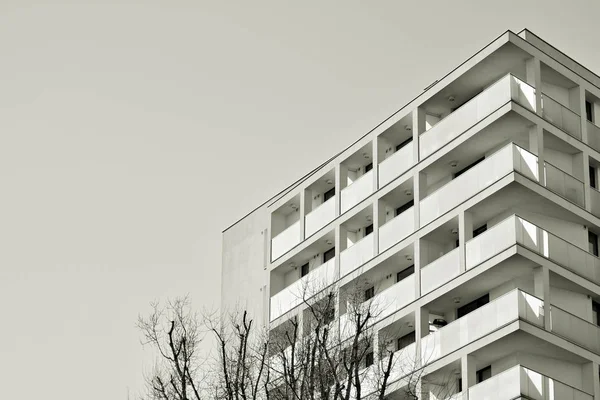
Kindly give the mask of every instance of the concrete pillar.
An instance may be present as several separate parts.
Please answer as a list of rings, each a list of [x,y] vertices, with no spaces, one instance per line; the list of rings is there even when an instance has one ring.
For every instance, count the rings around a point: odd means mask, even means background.
[[[346,167],[342,164],[337,164],[335,168],[335,215],[338,216],[341,214],[341,190],[346,187],[347,183],[348,171]]]
[[[382,200],[376,199],[373,204],[373,225],[374,247],[374,256],[378,255],[380,251],[379,246],[379,230],[380,226],[384,224],[386,220],[386,209],[385,205]]]
[[[544,156],[544,141],[543,128],[537,124],[530,128],[529,135],[529,151],[538,157],[538,175],[540,184],[545,185],[545,179]]]
[[[569,94],[570,108],[581,116],[581,139],[584,143],[588,143],[587,121],[585,107],[585,89],[580,86],[576,86],[576,87],[569,89]]]
[[[427,256],[427,248],[426,244],[422,238],[418,238],[414,241],[413,248],[414,253],[413,256],[413,261],[415,273],[415,293],[417,298],[422,297],[421,284],[421,271],[425,265],[426,266],[428,261]]]
[[[419,367],[423,364],[426,364],[428,360],[431,356],[431,354],[423,354],[428,352],[426,351],[422,351],[422,339],[429,334],[429,309],[421,307],[415,310],[415,342],[416,354],[415,365]]]
[[[459,226],[458,230],[459,238],[459,247],[460,267],[460,271],[462,272],[466,271],[466,243],[473,238],[473,227],[472,216],[470,212],[465,211],[459,213]]]
[[[413,139],[412,143],[413,147],[413,158],[416,162],[420,162],[420,150],[419,152],[420,144],[420,135],[425,132],[426,127],[425,110],[420,107],[418,107],[412,111],[412,129]]]
[[[583,170],[583,175],[582,180],[584,183],[584,203],[585,209],[589,212],[591,212],[591,191],[594,190],[591,186],[589,169],[590,167],[589,159],[589,155],[587,151],[583,151],[581,155],[581,163]]]
[[[413,182],[414,190],[413,189],[414,197],[414,202],[415,230],[418,230],[421,226],[420,219],[420,201],[426,196],[427,184],[427,175],[422,172],[416,171],[413,178]]]
[[[464,399],[468,399],[468,389],[476,384],[476,366],[475,361],[473,356],[469,355],[463,355],[461,358],[461,372],[462,386],[462,390],[464,394],[462,398]]]
[[[593,395],[595,400],[600,398],[600,389],[599,368],[597,363],[593,362],[589,362],[582,366],[582,382],[584,391]]]
[[[534,295],[544,301],[544,326],[546,330],[550,330],[551,323],[550,314],[550,294],[549,271],[548,267],[544,266],[542,267],[538,267],[534,269]]]
[[[304,240],[306,238],[305,229],[305,216],[311,211],[312,205],[312,191],[304,189],[300,193],[300,210],[299,208],[300,234],[301,240]]]
[[[541,78],[540,59],[533,57],[526,61],[526,82],[530,85],[536,88],[536,113],[541,116],[542,114],[542,100],[541,95],[542,91]]]
[[[420,379],[416,382],[415,393],[416,394],[418,399],[421,400],[430,400],[430,394],[431,394],[429,382],[424,377],[420,377]]]
[[[381,142],[378,136],[372,142],[373,152],[372,156],[373,170],[372,168],[373,174],[373,186],[375,192],[379,189],[379,181],[378,177],[379,173],[379,163],[385,160],[385,143]]]

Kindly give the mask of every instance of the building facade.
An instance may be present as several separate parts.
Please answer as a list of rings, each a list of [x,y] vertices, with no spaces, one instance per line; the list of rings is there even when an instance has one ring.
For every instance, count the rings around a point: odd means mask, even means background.
[[[600,232],[600,78],[532,33],[526,30],[519,33],[506,32],[429,88],[403,108],[346,149],[223,232],[222,305],[226,308],[242,306],[273,331],[291,317],[304,315],[306,298],[298,293],[312,281],[339,291],[336,319],[344,319],[344,292],[359,280],[371,284],[365,290],[365,301],[376,300],[382,307],[374,327],[376,333],[395,332],[397,351],[413,346],[421,352],[428,348],[427,379],[450,375],[459,380],[455,392],[468,399],[600,399],[600,265],[598,236]]]

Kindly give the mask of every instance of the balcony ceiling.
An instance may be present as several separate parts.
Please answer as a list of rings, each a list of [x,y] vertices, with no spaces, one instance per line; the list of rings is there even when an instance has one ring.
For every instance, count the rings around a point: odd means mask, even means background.
[[[548,83],[557,86],[565,88],[570,89],[577,86],[577,84],[563,75],[541,62],[541,70],[542,82]]]
[[[347,158],[343,163],[348,169],[352,170],[356,170],[372,162],[372,143],[370,142],[364,146],[360,149]],[[364,153],[368,154],[369,158],[364,158]]]
[[[314,191],[318,193],[324,193],[329,190],[335,187],[335,169],[332,169],[319,178],[309,186],[309,189]],[[326,183],[327,180],[330,180],[334,183],[330,184]]]

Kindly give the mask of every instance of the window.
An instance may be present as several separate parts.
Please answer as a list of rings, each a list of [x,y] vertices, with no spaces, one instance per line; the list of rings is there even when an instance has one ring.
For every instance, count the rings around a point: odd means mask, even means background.
[[[415,342],[415,333],[414,331],[397,339],[397,350],[400,350],[406,347]]]
[[[490,378],[491,378],[491,366],[487,366],[487,367],[481,369],[477,371],[476,372],[476,383],[480,383]]]
[[[365,237],[373,232],[373,224],[369,224],[371,225],[366,226],[364,230],[364,235]]]
[[[404,279],[413,274],[414,274],[414,264],[407,268],[397,273],[397,278],[396,276],[397,281],[395,282],[399,282]]]
[[[395,209],[395,216],[397,216],[403,212],[414,206],[414,199],[413,199],[399,207]]]
[[[589,168],[590,187],[595,188],[597,189],[596,169],[595,167],[590,165]]]
[[[331,198],[335,196],[335,187],[334,187],[324,193],[323,198],[323,202],[325,202]]]
[[[365,290],[365,301],[366,301],[374,297],[374,288],[373,286]]]
[[[301,277],[308,275],[309,271],[309,264],[307,263],[301,266]]]
[[[411,137],[406,140],[402,142],[395,147],[395,151],[397,151],[404,147],[408,144],[412,142],[412,137]]]
[[[591,102],[587,101],[585,102],[586,114],[587,121],[594,122],[594,118],[593,105]]]
[[[485,159],[485,157],[481,157],[481,158],[475,161],[459,171],[454,174],[454,178],[456,178],[466,172],[473,167]]]
[[[373,365],[374,361],[374,353],[372,352],[370,352],[365,355],[365,367],[369,367],[369,366]]]
[[[489,294],[485,294],[485,295],[461,307],[457,309],[457,319],[462,317],[479,308],[488,303],[489,303]]]
[[[593,315],[593,323],[599,326],[600,326],[600,303],[598,303],[594,301],[592,301]]]
[[[328,250],[323,253],[323,263],[325,263],[330,260],[334,258],[335,254],[335,247],[332,248]]]
[[[588,231],[588,235],[589,251],[592,255],[598,256],[598,236],[594,233],[590,231]]]
[[[485,224],[479,227],[474,230],[473,231],[473,238],[477,237],[479,235],[487,230],[487,224]]]
[[[364,167],[364,172],[366,173],[373,169],[373,164],[372,162],[368,164]]]

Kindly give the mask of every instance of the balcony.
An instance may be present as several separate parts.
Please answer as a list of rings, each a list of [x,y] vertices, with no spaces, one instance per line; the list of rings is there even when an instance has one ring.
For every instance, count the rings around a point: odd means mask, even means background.
[[[545,179],[544,186],[564,198],[584,208],[584,183],[571,175],[567,173],[547,162],[544,163],[545,171]]]
[[[569,313],[554,305],[551,305],[550,322],[550,329],[553,333],[596,353],[600,355],[600,327],[588,321]]]
[[[514,321],[523,320],[543,328],[543,300],[528,294],[516,288],[461,318],[424,337],[422,343],[421,356],[424,363],[430,363],[451,353],[493,332]]]
[[[308,237],[315,233],[329,223],[336,217],[335,212],[335,204],[336,198],[335,196],[323,203],[306,215],[305,220],[305,225],[306,237]]]
[[[538,181],[537,157],[531,153],[513,144],[509,144],[463,174],[444,185],[421,201],[420,207],[421,226],[425,225],[454,208],[510,173],[516,171],[533,180]]]
[[[288,227],[282,232],[273,238],[271,242],[271,260],[275,260],[287,252],[301,242],[302,240],[300,221],[298,221]]]
[[[382,252],[413,233],[415,229],[415,224],[414,207],[412,207],[402,213],[386,223],[379,228],[379,251]]]
[[[319,292],[329,285],[333,283],[335,270],[335,259],[331,259],[326,263],[318,267],[305,276],[290,285],[270,298],[270,320],[272,321],[301,304],[301,303]]]
[[[360,240],[350,247],[340,253],[340,278],[346,275],[373,258],[375,254],[374,245],[374,235],[371,233]]]
[[[414,156],[413,146],[412,143],[403,147],[388,158],[383,161],[379,166],[379,188],[381,188],[412,167],[415,161]]]
[[[541,97],[542,103],[542,117],[571,136],[580,140],[582,139],[581,130],[581,119],[580,115],[571,110],[567,107],[543,93]]]
[[[535,89],[519,79],[509,74],[502,78],[442,120],[430,129],[421,135],[419,146],[420,158],[424,159],[460,135],[468,129],[511,100],[530,110],[535,112]]]
[[[373,171],[371,170],[361,176],[355,181],[341,191],[341,213],[344,213],[362,201],[374,192],[374,184]]]
[[[600,193],[597,189],[590,187],[590,193],[591,213],[598,217],[600,217]]]
[[[588,141],[589,146],[596,150],[596,151],[600,151],[600,127],[589,121],[586,121],[587,125],[587,129]]]
[[[448,282],[460,274],[459,248],[456,248],[428,264],[421,270],[421,291],[422,295],[426,294]]]
[[[593,396],[561,382],[524,367],[517,365],[484,381],[469,388],[468,400],[496,400],[515,399],[523,397],[533,400],[553,400],[557,399],[566,400],[593,400]]]

